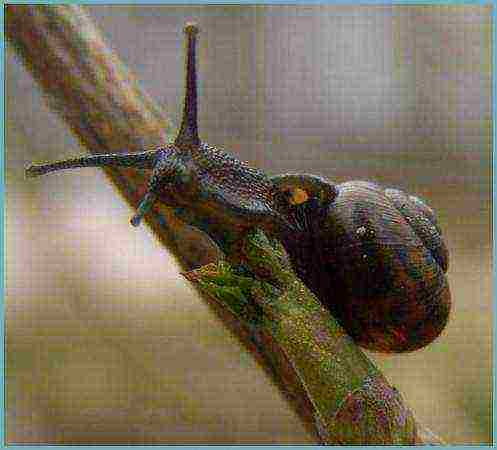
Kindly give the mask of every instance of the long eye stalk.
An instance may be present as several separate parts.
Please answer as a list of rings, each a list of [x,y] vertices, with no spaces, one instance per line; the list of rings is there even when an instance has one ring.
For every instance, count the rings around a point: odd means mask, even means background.
[[[186,82],[184,106],[182,121],[178,135],[174,143],[181,148],[183,146],[196,146],[200,145],[200,140],[198,136],[197,119],[197,85],[196,62],[196,37],[200,30],[197,25],[190,23],[185,26],[184,31],[187,37],[186,78]]]
[[[182,120],[179,132],[175,140],[175,146],[182,150],[186,148],[194,148],[200,146],[200,140],[198,136],[197,119],[197,91],[196,68],[196,37],[199,31],[198,27],[194,24],[190,24],[185,25],[184,32],[187,38],[186,43],[187,48],[186,67],[186,83],[184,105]],[[156,187],[156,181],[166,176],[167,172],[171,169],[171,164],[161,164],[158,160],[150,179],[148,191],[142,200],[136,213],[131,220],[131,224],[135,227],[139,225],[142,219],[151,209],[157,199],[155,191]],[[175,159],[171,156],[168,162],[172,163]]]
[[[39,165],[33,164],[26,167],[25,172],[26,177],[30,178],[40,176],[51,172],[76,168],[91,167],[104,167],[108,166],[121,167],[131,167],[152,169],[155,161],[156,150],[139,153],[125,154],[107,154],[87,156],[44,164]]]

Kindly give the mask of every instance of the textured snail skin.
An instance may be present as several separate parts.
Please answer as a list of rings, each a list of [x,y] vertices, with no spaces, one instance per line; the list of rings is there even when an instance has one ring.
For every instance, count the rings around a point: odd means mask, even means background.
[[[448,266],[448,254],[432,210],[416,197],[408,196],[401,191],[382,188],[370,182],[352,181],[336,185],[336,196],[331,203],[303,211],[300,216],[307,215],[307,230],[299,235],[285,234],[285,244],[299,275],[341,323],[359,345],[372,350],[384,352],[402,352],[416,350],[432,342],[443,330],[448,320],[451,304],[449,287],[445,273]]]
[[[207,232],[225,251],[246,232],[256,227],[281,240],[289,254],[297,274],[341,323],[358,344],[377,351],[398,352],[415,350],[429,344],[441,333],[447,322],[450,309],[450,293],[445,273],[448,266],[448,254],[432,210],[419,199],[394,189],[384,189],[372,183],[357,181],[336,185],[319,176],[306,174],[285,174],[269,178],[265,173],[238,160],[222,150],[201,142],[197,129],[197,100],[195,48],[199,28],[190,23],[184,30],[187,37],[186,91],[182,124],[174,142],[163,148],[140,153],[95,155],[40,165],[26,167],[26,176],[32,177],[55,171],[80,167],[132,167],[151,170],[148,189],[131,222],[136,227],[158,200],[175,209],[177,214],[187,222]]]

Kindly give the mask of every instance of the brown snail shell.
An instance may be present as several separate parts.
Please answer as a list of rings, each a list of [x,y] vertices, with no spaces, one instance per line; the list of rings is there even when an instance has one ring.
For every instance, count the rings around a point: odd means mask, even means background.
[[[360,181],[353,181],[336,185],[335,198],[318,213],[319,205],[304,204],[297,206],[302,210],[294,215],[303,218],[306,231],[293,239],[287,236],[286,245],[298,273],[359,345],[372,350],[387,352],[400,352],[416,350],[432,342],[444,330],[450,311],[450,293],[445,273],[448,266],[448,253],[432,210],[419,199],[393,189],[384,189],[373,183]]]

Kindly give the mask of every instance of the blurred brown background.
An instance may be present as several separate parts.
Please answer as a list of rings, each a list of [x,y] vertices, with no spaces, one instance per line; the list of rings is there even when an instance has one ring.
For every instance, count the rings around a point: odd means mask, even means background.
[[[110,43],[147,89],[178,123],[183,89],[183,55],[182,26],[189,19],[200,23],[200,123],[202,140],[222,147],[270,173],[301,171],[321,174],[335,180],[370,179],[423,196],[436,210],[451,252],[450,280],[454,304],[451,321],[443,335],[428,348],[411,354],[391,356],[372,355],[424,423],[450,443],[491,443],[492,314],[490,205],[491,155],[491,6],[218,6],[196,7],[95,6],[87,8]],[[6,50],[6,184],[7,442],[69,443],[312,443],[311,437],[270,380],[181,277],[177,263],[160,247],[146,227],[134,229],[128,225],[132,213],[97,169],[62,173],[27,182],[22,178],[25,163],[65,158],[83,153],[60,119],[49,111],[38,89],[10,49]]]

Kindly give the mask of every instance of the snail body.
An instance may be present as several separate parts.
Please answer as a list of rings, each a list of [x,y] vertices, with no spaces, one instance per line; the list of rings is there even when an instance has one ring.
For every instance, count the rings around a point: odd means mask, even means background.
[[[157,201],[188,210],[193,217],[190,222],[207,232],[223,247],[227,235],[238,235],[256,226],[282,241],[299,276],[333,314],[358,344],[370,349],[387,352],[411,351],[422,347],[433,341],[445,327],[450,309],[450,292],[445,274],[448,264],[448,254],[433,212],[423,201],[395,189],[385,189],[373,183],[360,181],[335,184],[320,176],[304,174],[287,174],[269,177],[261,171],[244,164],[225,152],[200,141],[197,130],[197,97],[195,51],[197,27],[191,24],[184,27],[187,38],[186,91],[182,123],[176,140],[166,147],[142,153],[94,155],[42,165],[30,165],[25,174],[32,177],[59,170],[80,167],[135,167],[151,171],[148,189],[131,222],[136,227]]]

